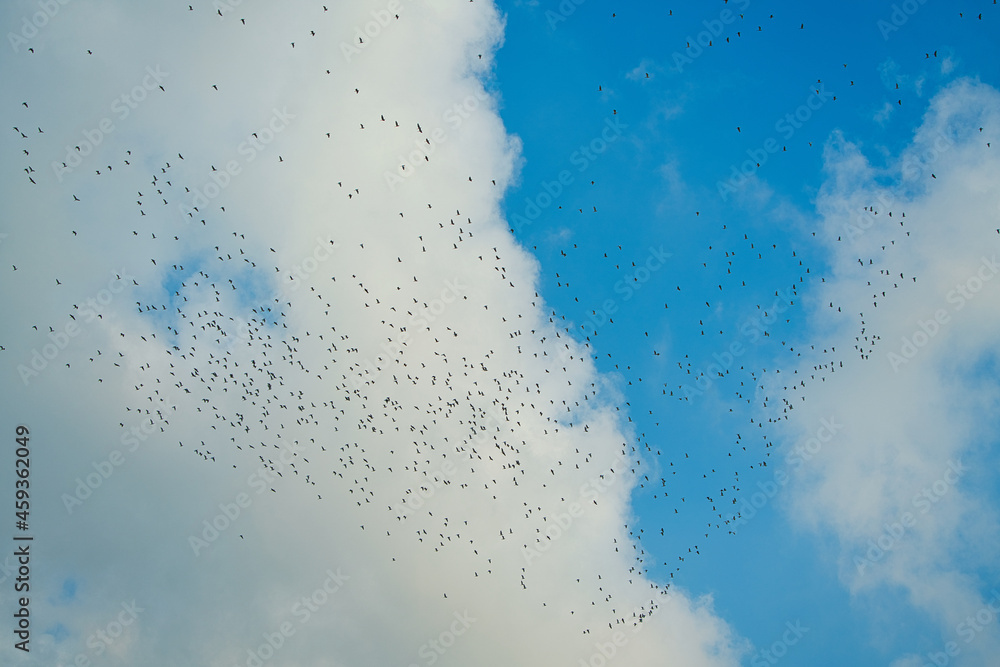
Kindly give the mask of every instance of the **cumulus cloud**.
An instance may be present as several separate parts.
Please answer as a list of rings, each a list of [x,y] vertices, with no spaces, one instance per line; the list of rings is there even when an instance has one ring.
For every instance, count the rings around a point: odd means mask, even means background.
[[[626,525],[634,472],[643,465],[609,387],[536,293],[538,265],[508,234],[498,201],[516,175],[519,143],[504,131],[486,78],[503,34],[503,18],[489,2],[449,5],[378,1],[361,6],[251,5],[148,7],[117,3],[68,5],[30,40],[35,53],[14,59],[10,88],[26,102],[8,124],[25,129],[2,138],[5,155],[28,149],[36,181],[6,179],[2,186],[11,221],[0,249],[11,270],[4,295],[4,402],[31,431],[36,470],[36,645],[27,664],[79,664],[78,658],[138,664],[431,664],[568,664],[613,652],[625,664],[734,665],[747,647],[714,612],[712,598],[660,587],[640,574]],[[57,595],[67,581],[78,588],[70,600]]]
[[[808,303],[816,347],[795,371],[808,387],[808,398],[785,408],[789,461],[794,461],[788,510],[793,519],[818,530],[832,529],[840,541],[840,578],[874,616],[878,596],[897,591],[941,629],[941,645],[953,640],[971,664],[981,664],[997,652],[1000,632],[994,623],[969,636],[966,621],[982,609],[997,578],[994,557],[998,546],[997,501],[989,474],[995,467],[995,419],[998,396],[994,375],[1000,295],[997,218],[1000,202],[995,186],[1000,167],[994,144],[1000,128],[997,90],[964,78],[937,93],[909,147],[884,166],[875,166],[850,139],[837,133],[826,145],[827,179],[817,201],[833,271]],[[843,428],[822,442],[815,435],[822,418],[835,418]],[[901,656],[899,665],[917,664],[913,656]]]

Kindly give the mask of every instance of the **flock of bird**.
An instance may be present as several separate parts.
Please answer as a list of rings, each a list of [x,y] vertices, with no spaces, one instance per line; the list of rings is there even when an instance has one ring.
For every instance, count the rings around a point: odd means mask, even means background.
[[[659,596],[715,533],[734,534],[743,475],[767,466],[773,444],[766,423],[786,419],[811,386],[841,368],[851,350],[829,347],[807,378],[795,370],[772,379],[803,355],[786,336],[803,292],[824,281],[798,250],[724,225],[690,267],[669,268],[642,288],[658,311],[655,320],[704,335],[708,345],[660,365],[669,354],[652,325],[629,329],[629,314],[601,319],[586,290],[573,292],[582,271],[634,276],[647,251],[618,246],[594,252],[569,244],[545,262],[539,290],[515,283],[513,246],[462,204],[436,200],[392,213],[408,236],[388,241],[379,232],[390,224],[365,220],[361,230],[332,227],[311,256],[333,257],[310,271],[290,271],[275,240],[255,239],[240,220],[249,211],[225,196],[179,213],[219,165],[190,165],[193,146],[176,146],[159,162],[132,146],[73,181],[81,190],[62,192],[68,205],[101,207],[88,199],[88,179],[112,180],[132,194],[133,216],[112,225],[148,264],[131,282],[130,324],[88,353],[69,353],[58,362],[69,371],[84,363],[98,383],[129,383],[134,397],[120,424],[149,419],[167,444],[172,419],[199,426],[202,437],[175,443],[205,464],[243,470],[264,466],[279,477],[269,491],[294,482],[310,486],[320,502],[358,519],[358,532],[389,524],[385,537],[404,536],[415,550],[460,551],[472,560],[474,577],[494,575],[496,554],[509,540],[522,550],[544,546],[553,508],[526,503],[563,478],[621,476],[663,507],[663,526],[627,527],[635,572],[669,574],[668,581],[651,586]],[[372,152],[393,132],[401,143],[430,145],[428,122],[366,106],[366,82],[358,81],[341,91],[357,112],[357,123],[311,137],[318,143],[349,134],[371,138]],[[579,386],[591,366],[619,374],[630,392],[658,393],[663,412],[632,415],[628,399],[614,410],[633,439],[616,447],[613,458],[594,454],[610,431],[589,421],[608,397],[595,385]],[[706,386],[734,418],[734,442],[707,455],[670,441],[666,423],[703,397]],[[892,233],[880,256],[856,258],[871,287],[872,309],[919,278],[890,270],[892,254],[907,251],[906,214],[873,204],[863,212]],[[32,120],[35,108],[18,100],[17,134],[27,187],[39,186],[44,158],[35,149],[45,130]],[[329,197],[345,215],[379,203],[385,192],[370,192],[347,170],[331,182]],[[438,309],[440,262],[452,262],[476,287]],[[827,306],[857,324],[853,353],[864,362],[877,350],[881,338],[866,325],[866,312],[850,313],[831,301]],[[720,323],[713,300],[752,302],[754,346],[739,325]],[[595,579],[592,604],[608,603],[613,625],[638,622],[657,608],[655,596],[628,618]],[[474,507],[495,505],[499,531],[487,535],[467,510],[435,501],[434,494]],[[671,534],[682,513],[708,516],[700,535],[681,546]],[[754,348],[751,354],[715,371],[703,349],[727,350],[734,341]],[[775,263],[799,274],[791,285],[762,285],[753,278]],[[497,197],[496,180],[463,174],[455,187],[475,187],[480,197]],[[296,168],[294,155],[276,150],[262,155],[270,169]],[[66,243],[96,243],[95,231],[74,223]],[[483,347],[480,331],[502,331],[505,348]],[[633,342],[626,352],[602,347],[612,331]],[[580,202],[552,214],[599,213],[596,204]],[[55,321],[31,324],[40,339],[60,325]],[[698,312],[697,323],[675,321],[673,312]],[[563,313],[545,306],[545,298],[571,303]],[[286,470],[278,455],[291,446],[297,452]],[[57,271],[50,288],[63,290],[70,278]],[[519,586],[531,585],[530,566],[520,567]],[[205,95],[226,95],[226,81],[219,81]],[[324,39],[323,30],[310,30],[301,39]],[[495,297],[519,305],[513,310],[488,299]],[[188,4],[186,11],[204,15],[209,9]],[[442,473],[444,463],[453,461],[458,473]],[[155,93],[169,98],[169,83]],[[777,383],[780,395],[764,395]],[[664,539],[650,549],[649,536]],[[697,224],[710,224],[696,211]]]

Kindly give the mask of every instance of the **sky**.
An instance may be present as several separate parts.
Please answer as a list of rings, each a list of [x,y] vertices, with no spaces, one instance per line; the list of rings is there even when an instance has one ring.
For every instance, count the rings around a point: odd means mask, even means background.
[[[429,1],[128,3],[108,0],[15,0],[0,8],[4,30],[0,200],[0,406],[8,445],[0,465],[5,514],[0,566],[4,666],[207,665],[214,667],[412,665],[973,666],[993,664],[1000,651],[1000,498],[998,340],[1000,325],[1000,83],[994,2],[802,3],[737,0],[672,7],[658,3]]]

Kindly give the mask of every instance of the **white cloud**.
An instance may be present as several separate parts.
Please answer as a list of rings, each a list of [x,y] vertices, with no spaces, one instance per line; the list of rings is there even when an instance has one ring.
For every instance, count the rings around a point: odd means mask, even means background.
[[[998,546],[997,502],[989,471],[995,468],[995,412],[1000,394],[990,370],[996,364],[1000,284],[992,264],[1000,246],[997,223],[1000,158],[985,144],[1000,133],[997,90],[963,79],[936,94],[911,146],[881,171],[870,164],[857,147],[838,134],[826,147],[828,178],[818,201],[834,273],[811,300],[812,328],[822,334],[814,353],[796,371],[806,380],[808,400],[785,409],[789,441],[805,440],[822,417],[835,417],[845,426],[795,478],[788,508],[794,518],[820,529],[832,528],[841,541],[840,577],[859,600],[874,600],[887,590],[902,590],[910,603],[938,624],[946,641],[954,638],[963,619],[983,606],[982,590],[996,584],[995,554]],[[974,659],[996,654],[1000,633],[994,625],[961,650]]]
[[[880,125],[884,125],[894,111],[893,105],[886,101],[881,108],[873,115],[873,119]]]
[[[632,81],[643,81],[651,79],[655,77],[657,67],[655,61],[644,58],[640,62],[635,68],[626,73],[626,78]]]
[[[672,589],[667,596],[637,573],[625,526],[631,483],[620,455],[631,456],[632,435],[618,420],[587,354],[550,321],[536,292],[538,265],[512,240],[498,215],[500,195],[514,177],[518,155],[480,82],[502,37],[502,18],[489,3],[424,4],[401,0],[400,18],[367,33],[366,46],[348,60],[342,49],[390,3],[372,2],[363,9],[297,3],[244,7],[220,17],[212,10],[107,4],[94,13],[67,7],[35,41],[35,55],[19,57],[10,88],[30,103],[11,124],[45,128],[27,140],[12,132],[1,139],[8,154],[29,146],[39,185],[7,181],[0,187],[14,221],[0,250],[11,270],[4,296],[5,404],[31,428],[40,461],[36,474],[40,586],[33,613],[66,626],[70,637],[56,644],[36,630],[35,664],[70,664],[78,654],[99,658],[86,639],[133,599],[144,609],[127,633],[102,649],[131,664],[244,664],[268,642],[280,644],[269,664],[410,664],[448,641],[438,664],[556,664],[587,658],[621,631],[630,639],[617,647],[623,664],[733,665],[746,648],[703,598]],[[155,87],[60,184],[50,166],[113,112],[113,101],[142,83],[148,65],[169,74]],[[123,271],[132,278],[26,386],[13,380],[58,327]],[[63,503],[117,449],[125,460],[69,513]],[[132,452],[124,447],[125,430],[149,421],[153,433]],[[66,577],[79,582],[79,596],[64,605],[48,601]],[[427,500],[416,509],[404,505],[423,487]],[[476,619],[456,632],[455,613]],[[637,634],[634,619],[655,609]],[[274,132],[276,108],[288,122]],[[402,180],[389,189],[387,170]],[[347,576],[334,587],[329,571]]]

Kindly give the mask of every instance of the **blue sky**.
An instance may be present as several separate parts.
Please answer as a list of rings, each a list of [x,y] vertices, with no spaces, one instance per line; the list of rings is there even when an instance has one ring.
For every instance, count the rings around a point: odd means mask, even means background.
[[[961,76],[997,85],[995,49],[988,36],[992,6],[928,3],[899,27],[893,22],[893,4],[839,3],[804,7],[790,3],[736,3],[743,16],[729,23],[720,22],[720,11],[729,5],[613,7],[585,1],[570,13],[555,12],[545,3],[515,3],[508,10],[506,42],[498,55],[497,80],[507,129],[522,138],[525,158],[521,181],[505,197],[505,211],[513,219],[559,174],[569,168],[575,179],[532,224],[515,234],[538,257],[547,302],[574,323],[585,322],[606,298],[621,299],[615,279],[632,277],[652,245],[675,253],[666,267],[655,273],[594,340],[596,367],[621,379],[641,441],[663,453],[648,453],[653,493],[665,468],[680,473],[654,500],[645,488],[633,492],[634,525],[644,530],[652,577],[713,593],[719,611],[759,647],[768,647],[787,619],[800,619],[814,629],[785,661],[788,664],[888,664],[895,654],[925,653],[946,640],[924,613],[911,608],[904,592],[885,587],[877,595],[877,611],[853,599],[839,585],[834,558],[836,537],[802,530],[790,523],[781,497],[769,502],[735,537],[729,527],[702,529],[714,515],[702,501],[738,471],[741,490],[732,495],[746,499],[779,465],[747,467],[762,458],[761,439],[748,421],[772,416],[758,402],[733,401],[736,380],[750,384],[749,371],[795,363],[783,342],[803,350],[816,334],[802,305],[831,266],[810,232],[818,228],[815,201],[825,179],[823,148],[837,130],[881,163],[910,142],[930,98]],[[691,382],[676,371],[676,360],[704,369],[736,340],[749,350],[737,360],[729,377],[714,384],[718,392],[680,403],[666,399],[658,388]],[[763,340],[750,341],[738,333],[755,304],[773,303],[768,297],[795,284],[798,296]],[[565,157],[597,135],[606,117],[628,124],[625,135],[581,171]],[[754,176],[768,191],[757,199],[718,185],[754,153],[767,157]],[[698,503],[676,516],[664,490]],[[787,450],[795,441],[770,432],[768,455]],[[732,273],[707,248],[737,250]],[[770,252],[766,261],[751,261],[744,235]],[[687,49],[700,31],[714,30],[712,47]],[[752,444],[753,456],[733,447],[737,432]],[[698,480],[712,468],[720,482],[705,485]],[[760,152],[770,138],[788,150]],[[816,108],[787,119],[813,97]],[[984,593],[997,574],[981,572]],[[725,301],[713,311],[703,299]],[[698,544],[701,555],[685,554],[691,545]]]
[[[1000,649],[997,339],[1000,231],[1000,103],[995,4],[712,2],[681,6],[556,2],[214,2],[152,7],[109,1],[16,1],[3,8],[4,155],[0,346],[5,429],[32,429],[33,651],[0,645],[3,664],[410,665],[684,664],[699,667],[842,664],[900,667],[991,664]],[[14,610],[9,561],[0,562],[0,601]]]

